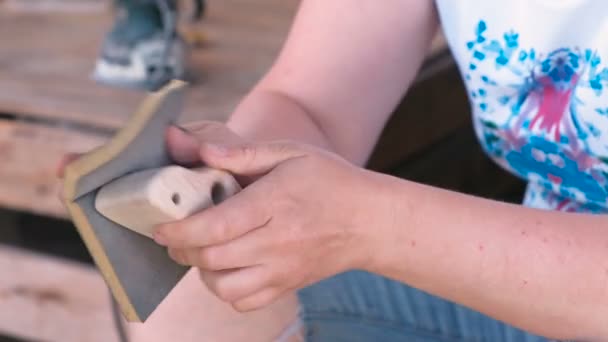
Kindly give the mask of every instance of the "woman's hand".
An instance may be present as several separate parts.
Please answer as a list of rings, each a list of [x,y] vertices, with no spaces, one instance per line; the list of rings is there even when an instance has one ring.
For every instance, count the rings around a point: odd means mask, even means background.
[[[171,257],[181,264],[199,267],[204,282],[219,298],[231,303],[239,311],[253,310],[268,304],[287,291],[296,289],[343,271],[356,268],[364,268],[373,253],[373,245],[377,238],[373,231],[379,223],[377,218],[388,217],[375,209],[381,207],[381,195],[373,185],[371,174],[348,163],[335,155],[310,147],[287,142],[232,145],[201,144],[200,159],[209,166],[230,171],[234,174],[258,179],[238,194],[215,206],[183,220],[158,227],[155,234],[156,243],[168,246]]]

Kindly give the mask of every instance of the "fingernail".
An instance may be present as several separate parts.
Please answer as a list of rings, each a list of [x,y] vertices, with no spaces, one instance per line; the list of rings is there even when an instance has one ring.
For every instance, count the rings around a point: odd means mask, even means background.
[[[153,234],[153,238],[156,243],[160,245],[165,246],[167,245],[167,238],[162,233],[158,232],[154,232]]]
[[[169,254],[170,258],[178,264],[185,266],[186,266],[186,260],[184,254],[181,250],[174,249],[170,249],[169,247]]]
[[[167,252],[168,252],[169,257],[176,262],[180,262],[180,254],[177,250],[169,248],[168,248]]]
[[[206,144],[206,148],[208,149],[214,154],[222,156],[227,156],[229,152],[229,149],[225,146],[213,144]]]
[[[174,125],[172,126],[184,133],[189,134],[190,134],[190,131],[183,127],[178,125]]]

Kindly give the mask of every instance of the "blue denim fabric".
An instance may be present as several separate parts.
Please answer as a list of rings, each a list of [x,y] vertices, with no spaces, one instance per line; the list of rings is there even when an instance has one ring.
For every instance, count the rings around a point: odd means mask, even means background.
[[[532,335],[467,308],[439,298],[392,280],[362,271],[352,271],[335,276],[299,291],[300,307],[300,316],[304,324],[306,342],[341,342],[398,341],[419,342],[442,341],[533,342],[549,341],[548,339]]]

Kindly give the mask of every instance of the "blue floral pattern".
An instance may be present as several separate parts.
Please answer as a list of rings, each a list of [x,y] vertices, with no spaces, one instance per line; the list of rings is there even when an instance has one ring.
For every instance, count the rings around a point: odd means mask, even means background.
[[[473,39],[466,42],[468,62],[461,66],[475,114],[477,131],[485,151],[502,166],[530,182],[524,203],[531,206],[556,210],[595,212],[608,212],[608,99],[601,101],[608,83],[608,68],[603,65],[601,57],[593,49],[574,47],[560,47],[548,52],[538,51],[534,48],[521,46],[519,33],[513,30],[506,31],[500,38],[488,37],[488,24],[482,19],[474,28]]]

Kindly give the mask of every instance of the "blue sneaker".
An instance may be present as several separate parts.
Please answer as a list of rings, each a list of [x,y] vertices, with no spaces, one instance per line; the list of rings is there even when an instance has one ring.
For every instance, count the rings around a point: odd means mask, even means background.
[[[173,79],[181,79],[185,77],[188,53],[187,45],[177,31],[178,13],[176,0],[115,0],[116,10],[116,18],[113,26],[106,36],[97,60],[93,77],[97,82],[110,85],[140,89],[151,91],[157,90]],[[202,17],[205,10],[205,4],[203,0],[195,0],[195,19]]]

